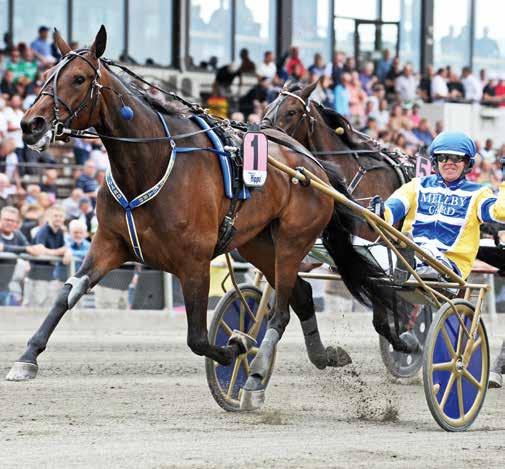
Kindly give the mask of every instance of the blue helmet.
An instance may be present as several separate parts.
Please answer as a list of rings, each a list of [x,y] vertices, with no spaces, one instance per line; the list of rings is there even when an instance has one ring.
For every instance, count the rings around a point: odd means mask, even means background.
[[[477,150],[475,143],[469,136],[461,132],[451,132],[447,131],[441,133],[434,139],[429,148],[429,152],[434,168],[437,168],[436,155],[446,153],[458,155],[467,156],[469,160],[467,170],[470,170],[473,166],[475,162]]]

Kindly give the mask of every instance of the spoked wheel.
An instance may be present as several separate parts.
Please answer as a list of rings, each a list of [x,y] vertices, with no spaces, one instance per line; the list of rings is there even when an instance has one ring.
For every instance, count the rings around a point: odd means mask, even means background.
[[[427,402],[433,417],[441,427],[447,431],[464,431],[474,422],[483,404],[488,386],[489,370],[489,346],[486,331],[482,319],[480,319],[473,342],[469,340],[453,309],[449,304],[445,303],[438,312],[429,330],[425,347],[423,373],[424,389]],[[472,304],[464,300],[456,299],[453,303],[467,330],[470,331],[471,324],[475,310]]]
[[[412,332],[417,338],[422,347],[419,351],[412,353],[406,353],[395,351],[390,343],[383,336],[379,336],[379,343],[381,355],[384,364],[393,377],[402,378],[410,378],[416,375],[421,368],[423,363],[423,350],[426,338],[432,319],[432,307],[429,303],[425,305],[414,305],[413,314],[416,316],[411,318],[411,323],[407,324],[406,330]]]
[[[209,340],[212,345],[225,346],[233,330],[236,329],[249,334],[256,338],[259,347],[266,332],[268,316],[266,313],[258,327],[254,328],[255,320],[263,293],[255,286],[244,284],[239,287],[254,317],[250,317],[237,292],[233,289],[226,293],[221,299],[216,307],[209,330]],[[212,395],[220,407],[228,411],[240,411],[241,391],[248,377],[250,364],[256,355],[258,348],[254,347],[246,354],[239,355],[229,366],[224,366],[206,357],[206,371],[207,379]],[[275,359],[275,351],[271,363],[264,381],[265,386],[267,385],[273,370]]]

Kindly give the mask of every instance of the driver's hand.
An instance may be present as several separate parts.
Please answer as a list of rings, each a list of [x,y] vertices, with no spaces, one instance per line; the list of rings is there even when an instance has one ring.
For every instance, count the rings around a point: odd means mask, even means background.
[[[383,219],[384,219],[384,203],[382,199],[378,194],[370,199],[369,205],[367,208],[376,215]]]

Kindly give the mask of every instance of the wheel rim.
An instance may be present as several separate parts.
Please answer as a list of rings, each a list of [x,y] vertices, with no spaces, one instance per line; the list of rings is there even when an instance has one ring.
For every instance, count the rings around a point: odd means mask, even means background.
[[[214,362],[214,371],[217,382],[223,395],[228,400],[238,404],[240,397],[240,392],[244,385],[247,379],[249,371],[249,367],[257,352],[257,348],[252,348],[249,353],[238,356],[230,365],[226,366]],[[253,327],[255,322],[249,314],[239,298],[237,297],[230,304],[227,309],[223,312],[216,335],[214,343],[219,346],[226,346],[231,333],[235,329],[249,333]],[[255,318],[258,309],[260,298],[256,292],[252,292],[243,291],[247,303]],[[256,334],[254,334],[259,346],[265,334],[267,325],[266,316],[260,326]]]
[[[489,368],[487,339],[481,322],[478,326],[472,351],[469,361],[465,366],[463,356],[468,340],[454,312],[450,308],[444,317],[439,323],[435,333],[430,368],[431,381],[430,385],[433,398],[433,403],[438,414],[452,427],[465,427],[473,422],[483,402],[487,388],[487,376]],[[457,305],[458,312],[464,313],[463,319],[466,329],[470,329],[473,312],[467,305]]]

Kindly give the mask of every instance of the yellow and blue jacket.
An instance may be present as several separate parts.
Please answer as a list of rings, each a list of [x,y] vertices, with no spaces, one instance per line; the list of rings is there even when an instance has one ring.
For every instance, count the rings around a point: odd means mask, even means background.
[[[462,178],[447,184],[439,174],[420,178],[415,178],[395,191],[385,203],[385,220],[392,225],[404,220],[402,231],[411,234],[415,243],[420,245],[428,243],[438,248],[459,270],[463,279],[469,275],[479,247],[480,231],[480,224],[488,222],[505,222],[505,181],[500,186],[498,196],[494,195],[490,189]]]

